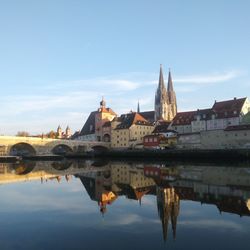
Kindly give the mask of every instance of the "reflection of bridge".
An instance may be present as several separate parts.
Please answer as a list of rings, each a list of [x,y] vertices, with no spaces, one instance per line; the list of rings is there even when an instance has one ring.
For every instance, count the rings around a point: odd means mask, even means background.
[[[23,155],[27,156],[44,155],[58,154],[73,153],[78,153],[85,152],[93,150],[103,150],[109,148],[110,144],[106,142],[79,141],[77,140],[67,140],[53,139],[30,137],[24,137],[4,136],[0,136],[0,155]]]
[[[55,178],[60,178],[63,176],[69,176],[81,174],[86,174],[90,172],[95,172],[100,171],[100,167],[95,166],[96,162],[89,160],[77,162],[73,161],[59,161],[53,162],[49,161],[35,162],[6,163],[0,164],[0,185],[10,183],[30,181],[37,180],[45,180]],[[105,165],[102,168],[103,172],[105,169]]]

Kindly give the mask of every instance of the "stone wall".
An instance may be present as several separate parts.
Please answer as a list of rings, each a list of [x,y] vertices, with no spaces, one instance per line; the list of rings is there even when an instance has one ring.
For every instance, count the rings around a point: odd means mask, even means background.
[[[201,134],[201,142],[202,148],[206,148],[210,149],[210,148],[214,149],[241,148],[250,148],[250,130],[234,130],[230,131],[220,130],[212,130],[210,131],[202,131]]]
[[[177,147],[177,148],[181,148],[183,149],[187,148],[188,149],[197,148],[201,148],[201,144],[200,133],[189,133],[187,134],[182,134],[178,136]]]
[[[200,133],[196,133],[180,134],[178,137],[178,142],[177,147],[180,148],[184,148],[191,149],[195,148],[208,149],[229,149],[246,148],[250,148],[250,129],[248,130],[231,130],[229,131],[221,129],[219,130],[201,131]]]

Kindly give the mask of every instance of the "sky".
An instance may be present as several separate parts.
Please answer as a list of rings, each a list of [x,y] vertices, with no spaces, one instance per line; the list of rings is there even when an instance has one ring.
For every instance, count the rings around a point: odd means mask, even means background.
[[[108,106],[118,114],[136,110],[139,99],[141,111],[153,110],[155,93],[158,83],[160,63],[162,64],[166,84],[169,67],[171,71],[177,99],[178,111],[185,111],[211,107],[215,101],[231,99],[235,97],[249,97],[250,77],[250,1],[216,0],[205,1],[193,0],[186,1],[176,0],[128,0],[124,1],[110,0],[103,1],[93,0],[34,0],[0,0],[0,96],[1,100],[0,115],[0,135],[14,135],[19,131],[27,131],[33,134],[44,133],[56,129],[59,123],[64,130],[68,124],[73,132],[81,129],[91,111],[97,110],[100,100],[104,97]]]

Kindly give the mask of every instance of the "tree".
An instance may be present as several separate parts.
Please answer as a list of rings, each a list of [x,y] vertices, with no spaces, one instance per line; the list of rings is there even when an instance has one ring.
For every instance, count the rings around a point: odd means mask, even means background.
[[[16,136],[27,137],[29,136],[29,133],[25,131],[18,131]]]
[[[55,139],[57,135],[56,132],[55,133],[52,129],[47,135],[48,139],[49,138]]]

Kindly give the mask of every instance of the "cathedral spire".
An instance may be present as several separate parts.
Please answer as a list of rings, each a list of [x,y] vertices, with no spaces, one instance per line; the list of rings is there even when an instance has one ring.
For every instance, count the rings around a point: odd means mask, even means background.
[[[139,101],[138,99],[137,112],[138,113],[140,113],[140,106]]]
[[[161,91],[162,90],[165,88],[164,79],[163,75],[162,64],[160,64],[160,68],[159,83],[158,87]]]
[[[173,88],[172,78],[170,68],[169,70],[168,79],[168,83],[167,90],[170,91],[174,91]]]

